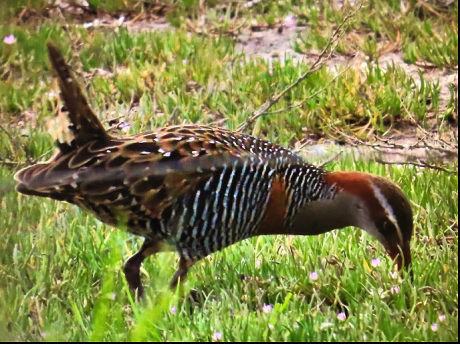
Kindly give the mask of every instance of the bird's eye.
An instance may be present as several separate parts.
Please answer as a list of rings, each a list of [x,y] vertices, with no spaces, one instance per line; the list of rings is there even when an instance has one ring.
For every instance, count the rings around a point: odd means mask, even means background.
[[[387,219],[383,222],[382,230],[382,234],[388,234],[396,231],[396,228],[392,221],[391,221]]]

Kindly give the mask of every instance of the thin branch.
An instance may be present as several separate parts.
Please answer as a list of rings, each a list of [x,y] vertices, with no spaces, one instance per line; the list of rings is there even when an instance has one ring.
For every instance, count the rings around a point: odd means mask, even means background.
[[[406,165],[430,169],[444,172],[452,174],[458,174],[458,169],[454,170],[451,170],[443,167],[429,164],[424,161],[418,162],[420,163],[412,162],[390,162],[382,160],[378,158],[374,160],[378,163],[386,165]]]
[[[313,73],[322,68],[331,57],[335,50],[337,43],[343,32],[343,28],[348,21],[356,15],[362,8],[364,4],[364,0],[358,6],[356,10],[347,15],[333,33],[326,46],[319,55],[310,68],[293,83],[290,85],[279,94],[273,96],[260,107],[260,108],[253,112],[252,116],[239,126],[237,130],[241,131],[253,123],[262,116],[268,113],[269,109],[279,102],[286,94],[296,87]]]
[[[408,150],[423,149],[427,149],[448,155],[458,155],[458,145],[450,144],[446,141],[438,138],[434,141],[442,143],[444,147],[440,146],[436,146],[431,143],[425,138],[419,138],[418,141],[412,144],[400,144],[392,142],[391,141],[392,138],[381,138],[377,137],[375,138],[382,143],[372,143],[366,142],[354,137],[351,137],[342,132],[340,134],[344,136],[350,140],[353,145],[360,145],[369,147],[378,150],[386,149],[399,150]]]
[[[343,151],[339,152],[332,157],[327,160],[320,165],[319,166],[320,169],[322,169],[326,167],[326,165],[327,165],[331,162],[336,160],[339,156],[341,156],[343,152],[341,152]]]
[[[294,149],[294,152],[298,153],[298,152],[302,151],[303,148],[309,145],[311,145],[311,141],[308,140],[302,144],[297,148]]]
[[[445,154],[452,155],[458,155],[458,144],[455,144],[448,142],[440,137],[437,137],[434,141],[440,145],[435,146],[430,143],[427,139],[431,136],[429,132],[423,128],[420,124],[414,117],[405,104],[402,104],[403,109],[411,120],[416,123],[417,127],[423,134],[423,138],[419,139],[417,143],[414,146],[414,148],[424,148],[440,152]],[[420,145],[423,144],[423,146]]]
[[[458,155],[458,145],[447,144],[447,148],[445,147],[434,146],[425,139],[422,140],[422,141],[425,147],[425,148],[443,153],[453,155]],[[448,143],[445,141],[437,138],[437,142],[441,142],[445,144]]]
[[[432,6],[428,5],[425,1],[421,1],[419,0],[416,6],[423,7],[427,9],[428,11],[437,16],[440,16],[441,14],[435,10]]]

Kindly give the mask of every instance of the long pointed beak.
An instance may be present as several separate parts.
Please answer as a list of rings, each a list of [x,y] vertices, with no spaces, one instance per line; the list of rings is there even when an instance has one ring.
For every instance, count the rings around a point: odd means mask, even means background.
[[[391,258],[394,260],[398,267],[398,271],[401,271],[403,267],[408,270],[411,266],[412,262],[410,245],[409,241],[404,242],[402,247],[398,244],[394,242],[388,244],[387,251]],[[410,273],[412,280],[413,278],[412,269]]]

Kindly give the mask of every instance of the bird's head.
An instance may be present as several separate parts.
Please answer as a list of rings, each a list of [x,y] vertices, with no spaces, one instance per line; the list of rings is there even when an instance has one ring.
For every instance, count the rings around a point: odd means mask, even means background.
[[[413,214],[408,200],[399,187],[393,183],[377,175],[357,172],[329,172],[325,177],[326,183],[338,185],[339,191],[337,197],[342,199],[343,206],[350,214],[351,225],[359,227],[366,231],[380,241],[390,256],[398,266],[400,271],[403,266],[409,268],[411,264],[411,253],[410,244],[413,231]]]

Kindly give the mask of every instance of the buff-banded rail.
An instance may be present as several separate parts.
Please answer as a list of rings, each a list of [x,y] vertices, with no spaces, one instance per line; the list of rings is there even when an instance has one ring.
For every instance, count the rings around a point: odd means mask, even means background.
[[[140,275],[140,267],[145,258],[162,251],[176,250],[180,257],[178,268],[171,281],[171,288],[184,280],[190,268],[202,258],[248,238],[263,235],[316,235],[350,226],[358,227],[368,232],[381,243],[400,269],[411,265],[410,243],[413,230],[413,217],[409,201],[397,185],[379,176],[360,172],[330,172],[307,163],[298,155],[273,143],[247,135],[209,126],[187,125],[166,127],[128,137],[119,138],[109,135],[89,105],[59,50],[49,43],[48,48],[50,61],[57,75],[62,98],[69,116],[68,139],[56,139],[57,152],[50,160],[27,167],[16,173],[17,191],[23,194],[45,197],[74,204],[90,212],[106,224],[126,228],[131,233],[142,236],[145,240],[140,250],[125,262],[124,271],[129,286],[140,298],[144,292]]]

